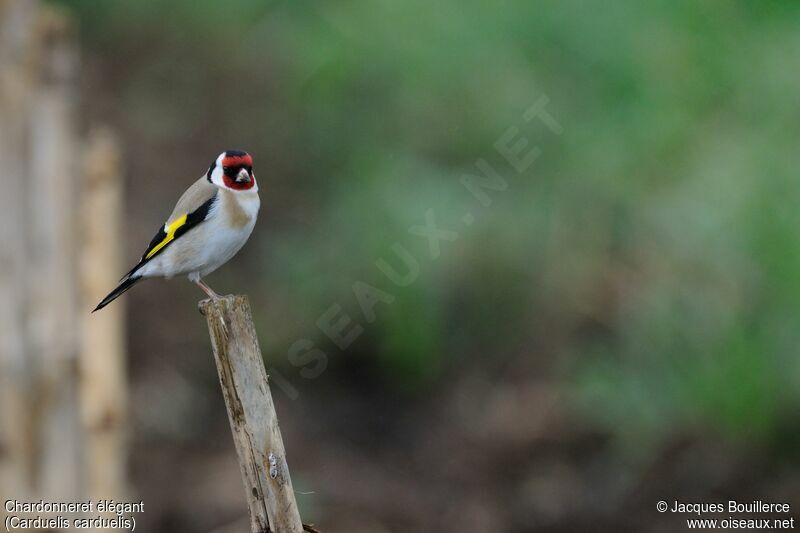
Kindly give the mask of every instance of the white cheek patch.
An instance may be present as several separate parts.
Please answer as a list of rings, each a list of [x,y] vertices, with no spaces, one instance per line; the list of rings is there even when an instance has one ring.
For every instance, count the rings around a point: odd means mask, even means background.
[[[224,187],[223,174],[222,161],[224,157],[224,153],[218,156],[216,160],[215,166],[211,174],[211,182],[217,186]]]
[[[223,171],[221,167],[217,165],[212,173],[212,182],[219,186],[224,186],[223,175]]]

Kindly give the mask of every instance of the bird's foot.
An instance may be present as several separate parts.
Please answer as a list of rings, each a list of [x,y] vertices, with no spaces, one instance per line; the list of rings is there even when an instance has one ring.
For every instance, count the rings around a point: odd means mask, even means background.
[[[227,340],[228,334],[228,329],[223,315],[222,308],[219,303],[222,297],[219,295],[209,286],[200,279],[197,279],[195,282],[209,297],[214,303],[217,307],[219,311],[219,317],[221,325],[221,331]]]
[[[217,302],[221,297],[209,286],[201,279],[198,278],[195,282],[214,302]]]

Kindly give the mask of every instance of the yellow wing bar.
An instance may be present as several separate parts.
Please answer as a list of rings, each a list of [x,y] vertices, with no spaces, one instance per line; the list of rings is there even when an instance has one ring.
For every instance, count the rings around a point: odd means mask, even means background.
[[[187,214],[185,214],[166,226],[165,231],[166,235],[163,240],[151,249],[146,255],[145,259],[149,259],[155,255],[160,250],[174,239],[177,230],[187,222]]]

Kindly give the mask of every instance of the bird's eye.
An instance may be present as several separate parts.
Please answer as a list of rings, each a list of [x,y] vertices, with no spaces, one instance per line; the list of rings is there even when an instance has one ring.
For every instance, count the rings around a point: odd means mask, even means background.
[[[225,173],[229,173],[231,169],[229,168],[231,167],[223,166],[223,172]]]

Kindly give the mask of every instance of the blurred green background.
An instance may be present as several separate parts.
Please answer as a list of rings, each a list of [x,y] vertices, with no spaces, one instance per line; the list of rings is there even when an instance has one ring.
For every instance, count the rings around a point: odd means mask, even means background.
[[[243,148],[254,154],[263,208],[254,236],[237,258],[208,280],[215,290],[250,294],[268,366],[290,382],[294,396],[275,392],[296,484],[304,516],[327,532],[656,530],[676,518],[655,513],[657,499],[742,497],[799,502],[800,386],[800,188],[797,141],[800,130],[800,4],[789,1],[530,2],[526,1],[290,2],[183,0],[169,2],[61,0],[79,21],[83,60],[82,92],[84,121],[110,123],[124,139],[128,211],[127,256],[132,264],[178,196],[223,148]],[[212,489],[195,495],[193,505],[156,488],[177,474],[169,450],[194,450],[200,476],[215,459],[232,453],[203,325],[192,307],[201,294],[187,282],[149,282],[127,296],[135,403],[134,477],[145,500],[163,498],[152,531],[204,531],[237,517],[237,469],[224,469],[234,495],[203,516],[196,503],[217,501]],[[458,181],[483,157],[509,182],[483,207]],[[512,125],[542,153],[521,175],[512,169],[493,145]],[[316,326],[317,319],[335,303],[366,331],[342,351]],[[400,267],[390,248],[397,241],[419,259],[420,277],[405,289],[392,285],[374,265],[380,257]],[[287,357],[289,346],[304,338],[326,353],[327,368],[310,380]],[[459,232],[456,242],[441,241],[441,257],[431,258],[426,240],[408,232],[432,209],[440,227]],[[364,319],[351,290],[361,280],[393,295],[392,304],[377,303],[374,324]],[[521,115],[543,95],[564,132],[560,136]],[[476,221],[467,227],[460,219],[469,211]],[[153,307],[175,320],[168,326]]]

